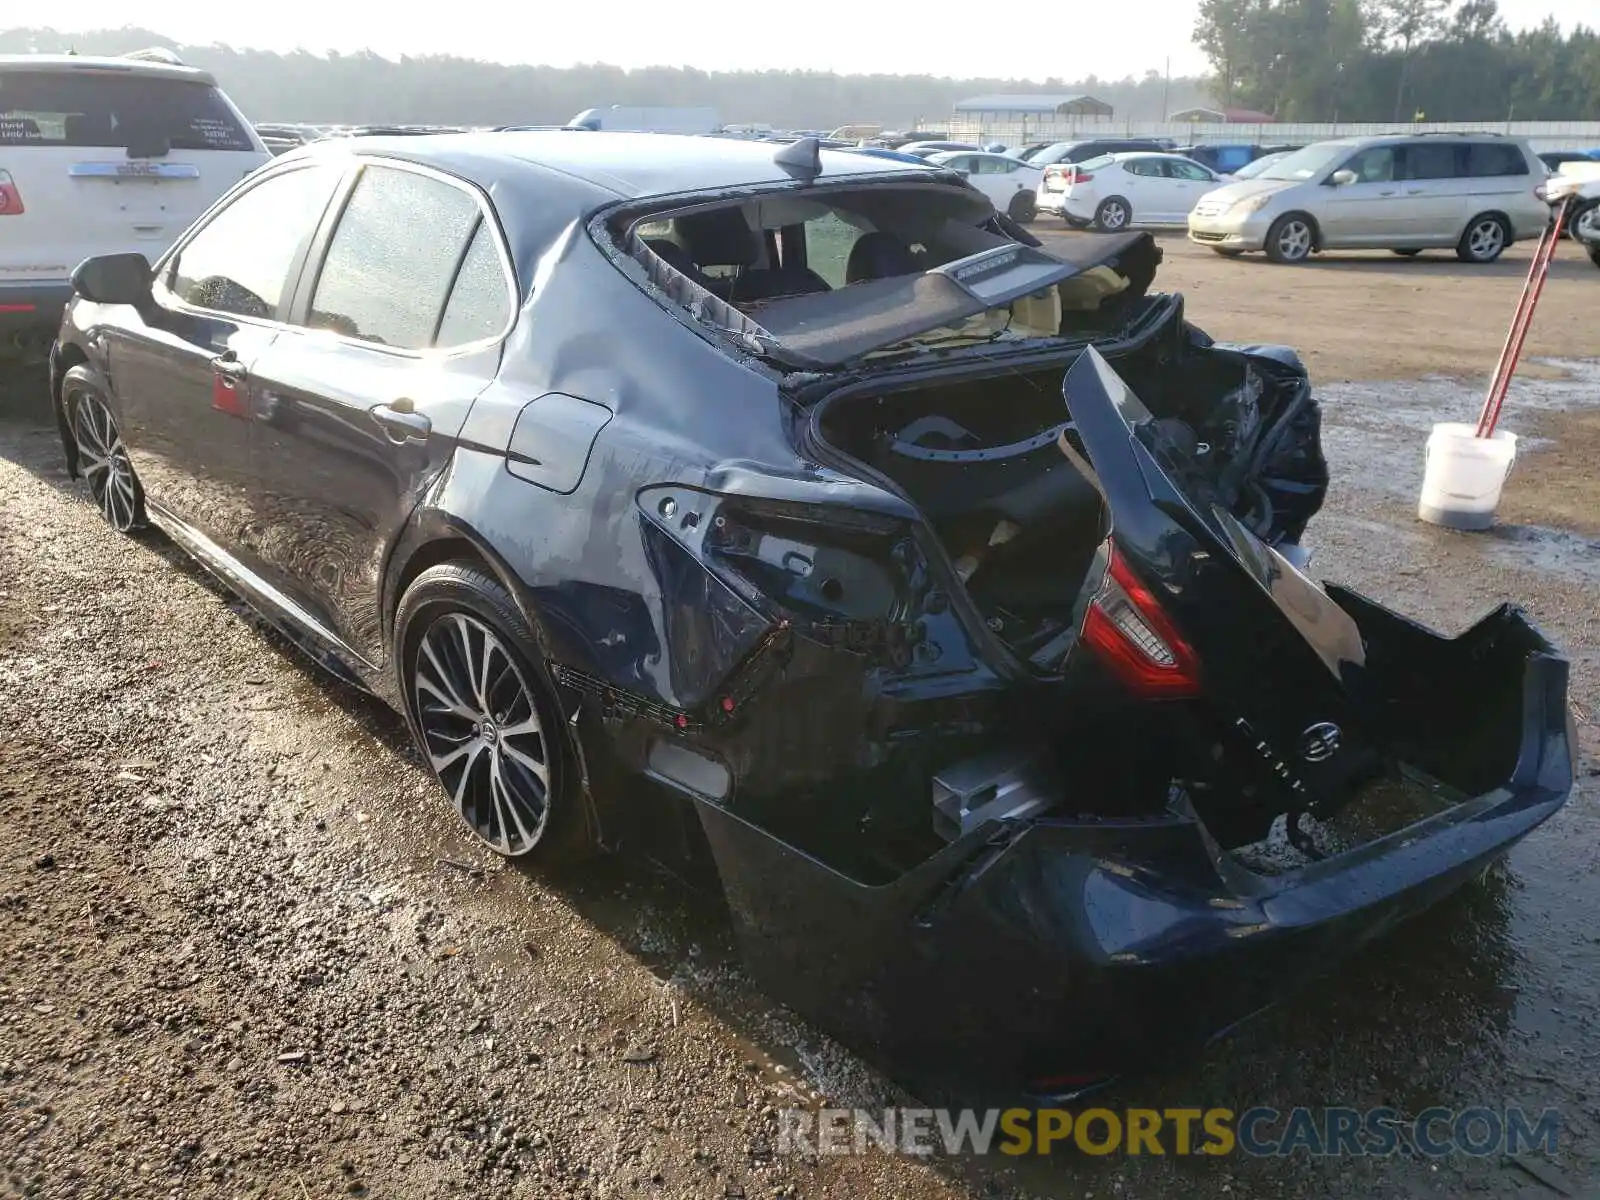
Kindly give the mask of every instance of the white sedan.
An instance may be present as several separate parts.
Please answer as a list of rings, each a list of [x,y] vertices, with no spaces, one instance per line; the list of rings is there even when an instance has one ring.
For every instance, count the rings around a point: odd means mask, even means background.
[[[928,155],[927,161],[959,172],[990,199],[997,210],[1024,224],[1032,221],[1036,213],[1036,197],[1043,172],[1040,167],[1012,156],[997,153],[953,151]]]
[[[1218,174],[1197,162],[1177,154],[1133,152],[1104,155],[1073,165],[1046,167],[1038,189],[1037,208],[1058,215],[1072,225],[1114,232],[1137,226],[1185,226],[1191,209],[1202,196],[1225,182]]]

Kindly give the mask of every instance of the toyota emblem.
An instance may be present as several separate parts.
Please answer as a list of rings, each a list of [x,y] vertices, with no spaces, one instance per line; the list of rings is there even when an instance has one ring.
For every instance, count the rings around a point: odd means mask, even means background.
[[[1314,763],[1325,761],[1333,756],[1339,749],[1342,739],[1342,732],[1338,726],[1328,721],[1310,725],[1300,736],[1300,752],[1306,761]]]

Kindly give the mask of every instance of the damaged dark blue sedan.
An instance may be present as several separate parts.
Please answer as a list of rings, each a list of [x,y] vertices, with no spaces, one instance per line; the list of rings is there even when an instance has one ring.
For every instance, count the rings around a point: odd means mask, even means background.
[[[923,1089],[1057,1097],[1196,1048],[1346,953],[1472,879],[1563,804],[1574,776],[1565,660],[1510,606],[1451,639],[1306,574],[1300,540],[1329,483],[1304,367],[1288,348],[1217,344],[1185,320],[1183,298],[1152,290],[1161,252],[1148,234],[1078,237],[1049,254],[955,174],[797,144],[554,131],[332,141],[289,153],[240,184],[153,266],[135,255],[86,261],[52,357],[51,384],[68,462],[117,530],[156,524],[332,671],[393,703],[462,819],[497,852],[559,859],[650,834],[715,870],[751,972],[772,994]]]

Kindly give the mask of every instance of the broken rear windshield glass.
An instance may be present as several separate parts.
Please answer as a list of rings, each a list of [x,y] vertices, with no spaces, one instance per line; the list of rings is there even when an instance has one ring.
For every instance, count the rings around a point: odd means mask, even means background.
[[[91,148],[126,148],[131,137],[139,146],[162,140],[173,150],[251,151],[254,147],[247,132],[214,87],[200,82],[145,75],[98,74],[81,70],[61,72],[28,70],[0,73],[0,145],[45,145]]]
[[[752,350],[785,364],[810,369],[834,366],[863,356],[977,342],[1055,337],[1068,319],[1076,326],[1108,296],[1143,294],[1159,255],[1145,234],[1096,239],[1055,254],[1012,240],[998,226],[989,203],[969,189],[944,183],[781,192],[733,203],[652,215],[632,225],[623,243],[668,297]]]

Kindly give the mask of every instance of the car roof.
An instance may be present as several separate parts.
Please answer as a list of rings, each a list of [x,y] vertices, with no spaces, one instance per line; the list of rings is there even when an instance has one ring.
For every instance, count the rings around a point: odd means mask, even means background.
[[[1149,159],[1178,160],[1188,162],[1195,162],[1195,160],[1183,154],[1157,150],[1139,150],[1135,151],[1124,151],[1114,152],[1108,156],[1119,162],[1134,159]],[[1203,167],[1205,164],[1195,163]]]
[[[192,67],[155,61],[120,57],[85,56],[58,54],[34,54],[12,55],[0,54],[0,71],[15,72],[110,74],[169,78],[215,86],[215,79],[211,73]]]
[[[795,177],[774,160],[785,144],[690,135],[573,130],[456,133],[397,137],[380,136],[318,141],[305,151],[327,153],[330,146],[361,156],[380,156],[428,165],[469,178],[503,173],[506,166],[516,163],[558,172],[618,198],[632,199],[688,192],[791,183]],[[921,180],[931,173],[925,168],[875,156],[821,149],[821,183],[838,183],[854,177],[902,176]]]

